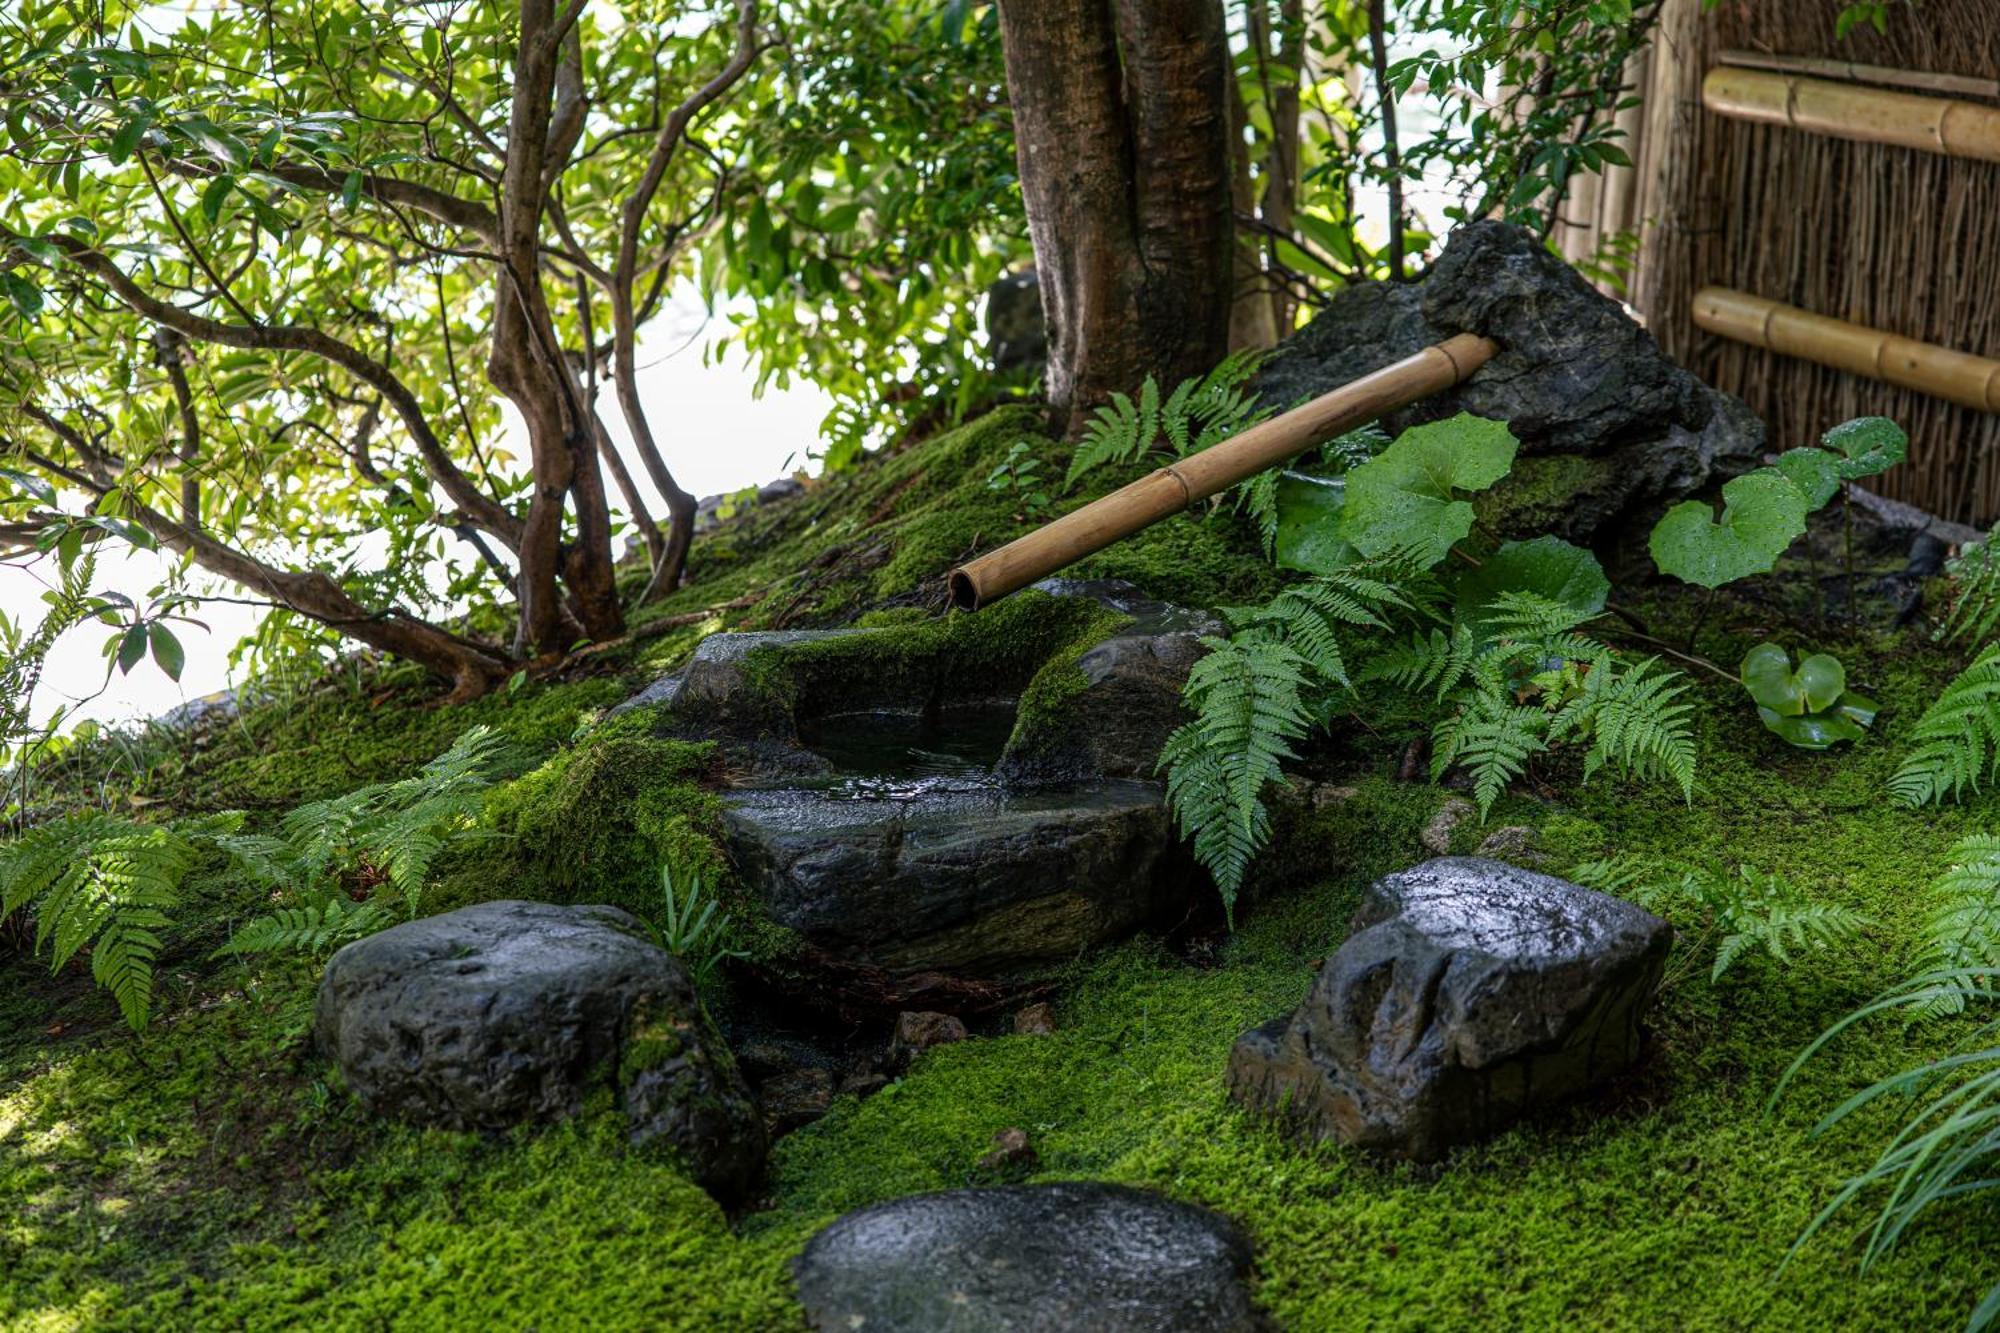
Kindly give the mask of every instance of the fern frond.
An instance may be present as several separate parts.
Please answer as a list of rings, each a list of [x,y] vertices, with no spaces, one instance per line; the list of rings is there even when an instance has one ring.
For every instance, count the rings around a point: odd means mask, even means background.
[[[1363,679],[1387,681],[1411,692],[1428,692],[1440,701],[1463,682],[1477,653],[1477,645],[1470,631],[1462,625],[1449,632],[1434,627],[1427,635],[1421,632],[1413,633],[1407,641],[1390,646],[1373,657],[1362,673]]]
[[[1158,414],[1156,409],[1151,423],[1145,420],[1138,405],[1126,394],[1114,393],[1107,404],[1098,408],[1086,426],[1065,477],[1065,489],[1072,488],[1083,474],[1107,463],[1134,461],[1152,447]],[[1157,398],[1157,387],[1150,378],[1147,383]]]
[[[1588,734],[1593,741],[1584,761],[1585,781],[1605,765],[1615,765],[1643,780],[1671,779],[1691,801],[1696,763],[1696,749],[1691,723],[1692,705],[1681,697],[1689,687],[1682,673],[1660,667],[1653,657],[1620,667],[1602,650],[1583,675],[1576,695],[1562,706],[1549,726],[1550,739],[1558,741],[1570,734]]]
[[[1529,757],[1548,749],[1544,736],[1549,716],[1538,708],[1509,704],[1502,696],[1481,688],[1464,693],[1460,709],[1437,722],[1433,729],[1432,779],[1437,780],[1453,766],[1463,767],[1473,779],[1473,797],[1483,820],[1508,785],[1524,771]]]
[[[1211,871],[1230,911],[1252,857],[1269,836],[1269,820],[1261,796],[1267,784],[1281,777],[1280,761],[1295,757],[1290,743],[1305,734],[1311,722],[1302,697],[1308,683],[1309,663],[1288,644],[1266,639],[1228,640],[1204,639],[1210,652],[1192,668],[1184,694],[1197,716],[1174,733],[1163,750],[1160,764],[1168,770],[1168,801],[1183,834],[1193,839],[1197,858]]]
[[[339,893],[326,893],[314,902],[299,907],[282,907],[239,928],[211,957],[238,956],[286,952],[322,958],[346,942],[377,932],[393,920],[391,913],[377,901],[355,903]]]
[[[1988,639],[2000,625],[2000,552],[1996,552],[1989,533],[1988,538],[1968,547],[1947,565],[1946,574],[1950,584],[1948,611],[1938,627],[1937,638],[1953,641],[1978,641]]]
[[[1250,623],[1277,634],[1300,654],[1312,671],[1328,681],[1345,687],[1350,684],[1340,641],[1340,628],[1382,628],[1382,611],[1407,604],[1393,585],[1359,570],[1342,570],[1290,587],[1250,618]]]
[[[34,949],[48,949],[52,970],[59,970],[88,947],[94,978],[112,994],[129,1025],[142,1028],[149,1015],[155,963],[182,883],[195,858],[195,846],[170,827],[145,825],[94,812],[41,823],[9,847],[0,861],[0,919],[26,909],[35,919]]]
[[[1951,850],[1952,865],[1930,886],[1930,900],[1914,972],[1922,974],[2000,970],[2000,836],[1974,835],[1962,839]],[[1969,995],[1990,995],[1994,992],[1983,976],[1969,986],[1945,989],[1925,1002],[1921,1010],[1931,1014],[1961,1012]]]
[[[1575,607],[1535,593],[1509,590],[1498,593],[1491,608],[1484,617],[1484,623],[1493,637],[1531,642],[1544,642],[1557,638],[1592,617],[1591,613],[1581,612]]]
[[[1936,701],[1921,715],[1912,732],[1914,747],[1889,782],[1890,792],[1909,807],[1942,801],[1976,789],[2000,770],[2000,642],[1987,644],[1975,660],[1947,685]]]

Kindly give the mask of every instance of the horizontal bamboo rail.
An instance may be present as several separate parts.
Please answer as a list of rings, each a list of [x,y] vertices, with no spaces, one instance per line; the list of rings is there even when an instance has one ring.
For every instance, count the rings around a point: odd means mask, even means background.
[[[1832,79],[1906,87],[1941,94],[2000,99],[2000,80],[1937,73],[1858,63],[1822,57],[1790,55],[1742,50],[1724,50],[1716,57],[1724,65],[1808,75],[1817,75]]]
[[[1798,76],[1722,65],[1710,71],[1702,85],[1702,100],[1707,110],[1732,118],[1779,125],[1858,142],[1879,143],[1970,159],[2000,161],[2000,108],[1951,98],[1930,97]]]
[[[1498,352],[1497,344],[1476,334],[1460,334],[1332,391],[1208,449],[1187,456],[950,572],[951,601],[962,609],[975,610],[1047,576],[1119,540],[1360,425],[1463,381]]]
[[[1815,313],[1731,289],[1711,286],[1697,292],[1693,305],[1694,322],[1705,331],[1740,342],[1936,396],[1967,407],[2000,413],[2000,361],[1949,349]]]

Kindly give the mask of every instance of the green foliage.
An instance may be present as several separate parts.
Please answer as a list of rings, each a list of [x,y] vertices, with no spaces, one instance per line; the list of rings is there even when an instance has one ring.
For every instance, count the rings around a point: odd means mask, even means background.
[[[1968,546],[1945,566],[1949,589],[1948,609],[1936,628],[1936,638],[1953,642],[1977,642],[1990,639],[2000,624],[2000,555],[1989,538]]]
[[[658,944],[686,965],[698,989],[706,989],[722,962],[749,958],[748,951],[733,946],[732,918],[727,912],[717,917],[718,903],[712,896],[704,897],[703,879],[699,873],[676,874],[672,865],[662,866],[660,873],[660,908],[658,918],[648,923]]]
[[[1889,782],[1890,792],[1902,803],[1915,806],[1954,798],[1965,792],[1975,791],[2000,768],[2000,644],[1989,644],[1966,669],[1953,678],[1918,720],[1911,732],[1913,747]]]
[[[1949,851],[1950,865],[1931,885],[1914,971],[1920,974],[1958,974],[1970,987],[1973,969],[2000,969],[2000,837],[1976,833],[1962,839]],[[1964,1009],[1968,991],[1955,986],[1946,988],[1923,1008],[1929,1013],[1955,1013]],[[1990,999],[1992,992],[1981,984],[1978,996]]]
[[[1535,756],[1564,743],[1582,744],[1585,780],[1607,766],[1642,780],[1671,782],[1691,799],[1696,754],[1684,680],[1652,659],[1628,662],[1577,627],[1602,612],[1610,586],[1593,555],[1553,536],[1504,544],[1464,572],[1431,573],[1472,529],[1472,508],[1455,493],[1490,486],[1507,473],[1517,446],[1505,426],[1465,415],[1411,431],[1346,474],[1343,503],[1311,502],[1282,515],[1288,553],[1350,561],[1284,591],[1262,607],[1232,612],[1235,631],[1195,667],[1184,694],[1196,717],[1177,731],[1162,754],[1174,816],[1231,909],[1250,863],[1270,835],[1264,796],[1297,741],[1343,706],[1358,682],[1381,682],[1445,706],[1432,729],[1432,778],[1456,766],[1469,773],[1482,818]],[[1303,512],[1337,529],[1337,538],[1316,543]]]
[[[1804,533],[1808,508],[1805,496],[1786,474],[1775,468],[1765,468],[1728,481],[1722,489],[1723,513],[1718,520],[1707,503],[1696,500],[1683,501],[1670,508],[1656,525],[1649,539],[1650,552],[1660,571],[1671,576],[1710,589],[1755,574],[1769,572],[1792,542]]]
[[[93,978],[113,995],[127,1023],[135,1030],[144,1026],[150,1013],[154,968],[183,882],[197,855],[195,842],[171,827],[140,824],[105,814],[89,813],[50,820],[0,849],[0,921],[24,911],[35,919],[34,948],[49,950],[51,970],[59,970],[88,947]]]
[[[1453,544],[1469,535],[1474,521],[1474,507],[1456,493],[1487,489],[1509,472],[1519,445],[1504,424],[1461,413],[1448,420],[1410,429],[1379,455],[1347,473],[1346,502],[1340,521],[1341,532],[1363,557],[1429,567],[1443,561]]]
[[[1864,1272],[1898,1247],[1914,1224],[1947,1200],[1964,1200],[2000,1188],[2000,1066],[1999,1025],[1988,1022],[1971,1029],[1951,1054],[1920,1061],[1879,1079],[1845,1099],[1816,1125],[1815,1134],[1825,1134],[1869,1109],[1899,1108],[1904,1116],[1875,1160],[1843,1184],[1795,1243],[1786,1263],[1835,1216],[1868,1194],[1882,1196],[1860,1260]],[[1781,1079],[1774,1103],[1806,1064],[1839,1035],[1865,1020],[1893,1011],[1950,1012],[1993,997],[2000,968],[1988,965],[1927,971],[1912,977],[1841,1019],[1802,1051]],[[1994,1283],[1968,1317],[1968,1331],[1990,1329],[2000,1317],[2000,1283]]]
[[[1834,427],[1822,436],[1822,447],[1839,455],[1838,472],[1841,480],[1856,480],[1878,475],[1906,460],[1908,445],[1907,434],[1891,420],[1881,417],[1865,417],[1851,420]]]
[[[1803,657],[1794,672],[1789,653],[1779,645],[1766,642],[1748,651],[1741,665],[1739,675],[1765,726],[1792,745],[1811,750],[1824,750],[1838,742],[1859,740],[1880,711],[1873,700],[1846,689],[1845,669],[1837,659],[1823,652]]]
[[[1709,979],[1717,982],[1743,958],[1756,952],[1788,968],[1805,955],[1841,950],[1852,944],[1872,922],[1865,916],[1841,905],[1816,901],[1783,877],[1740,865],[1733,876],[1627,857],[1581,864],[1570,871],[1569,878],[1588,887],[1624,896],[1671,919],[1693,919],[1695,937],[1679,949],[1680,965],[1669,973],[1668,984],[1685,975],[1687,965],[1714,949]]]
[[[1009,447],[1006,456],[987,474],[986,485],[989,490],[1009,494],[1020,507],[1022,522],[1037,522],[1051,504],[1050,494],[1040,474],[1041,461],[1035,457],[1032,446],[1027,441],[1017,441]]]
[[[1162,402],[1159,384],[1149,375],[1136,400],[1119,392],[1091,418],[1072,458],[1064,484],[1071,491],[1086,473],[1109,464],[1130,464],[1156,452],[1172,458],[1185,457],[1229,438],[1270,415],[1245,388],[1261,361],[1263,353],[1247,349],[1230,355],[1206,374],[1183,381]]]
[[[282,907],[239,928],[215,954],[241,956],[283,953],[322,959],[346,943],[375,933],[394,922],[394,915],[378,899],[356,902],[338,890],[324,890],[311,900],[296,906]]]

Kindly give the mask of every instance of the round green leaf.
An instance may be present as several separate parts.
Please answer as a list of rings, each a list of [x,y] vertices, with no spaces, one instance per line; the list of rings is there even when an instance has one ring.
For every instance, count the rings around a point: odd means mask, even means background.
[[[1805,711],[1804,702],[1791,666],[1789,653],[1777,644],[1767,642],[1756,646],[1747,653],[1739,668],[1740,677],[1752,699],[1763,709],[1785,716],[1796,716]]]
[[[1341,534],[1340,519],[1347,498],[1345,477],[1321,477],[1288,471],[1279,475],[1276,492],[1277,528],[1275,538],[1275,562],[1280,567],[1323,575],[1356,562],[1359,554]]]
[[[1835,427],[1822,436],[1822,444],[1844,456],[1838,465],[1842,477],[1850,480],[1877,475],[1904,461],[1907,456],[1908,437],[1904,431],[1889,419],[1877,416],[1857,418]]]
[[[1861,726],[1848,717],[1838,712],[1791,717],[1781,716],[1769,709],[1759,708],[1759,714],[1767,728],[1791,744],[1803,749],[1824,750],[1837,743],[1858,740],[1865,734]]]
[[[1526,542],[1508,541],[1476,568],[1467,570],[1458,581],[1455,600],[1456,619],[1470,626],[1482,622],[1502,592],[1528,592],[1574,609],[1582,616],[1592,616],[1603,610],[1611,587],[1597,558],[1590,552],[1552,535],[1545,535]]]
[[[1805,532],[1806,497],[1784,474],[1769,466],[1729,481],[1722,489],[1724,509],[1718,520],[1707,502],[1689,500],[1673,506],[1650,534],[1649,549],[1658,568],[1665,574],[1711,589],[1747,576],[1770,571],[1791,542]]]
[[[1427,566],[1441,562],[1455,543],[1469,534],[1475,516],[1471,504],[1454,496],[1456,491],[1479,491],[1491,486],[1511,470],[1518,444],[1504,423],[1464,414],[1408,430],[1378,456],[1349,471],[1342,534],[1365,558],[1405,557]]]
[[[1838,660],[1826,654],[1814,654],[1802,659],[1796,677],[1808,712],[1820,712],[1832,707],[1842,696],[1845,686],[1844,668]]]
[[[1841,479],[1841,461],[1821,448],[1799,448],[1788,451],[1777,458],[1775,466],[1804,494],[1809,510],[1817,510],[1830,501],[1838,490]]]

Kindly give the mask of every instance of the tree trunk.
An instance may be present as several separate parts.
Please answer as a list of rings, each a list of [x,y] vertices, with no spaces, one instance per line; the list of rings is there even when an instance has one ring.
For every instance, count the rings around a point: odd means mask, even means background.
[[[1168,385],[1208,370],[1227,349],[1232,287],[1232,217],[1226,86],[1228,55],[1220,0],[1002,0],[999,6],[1020,169],[1051,346],[1047,389],[1053,425],[1066,432],[1113,392],[1133,390],[1149,373]]]

